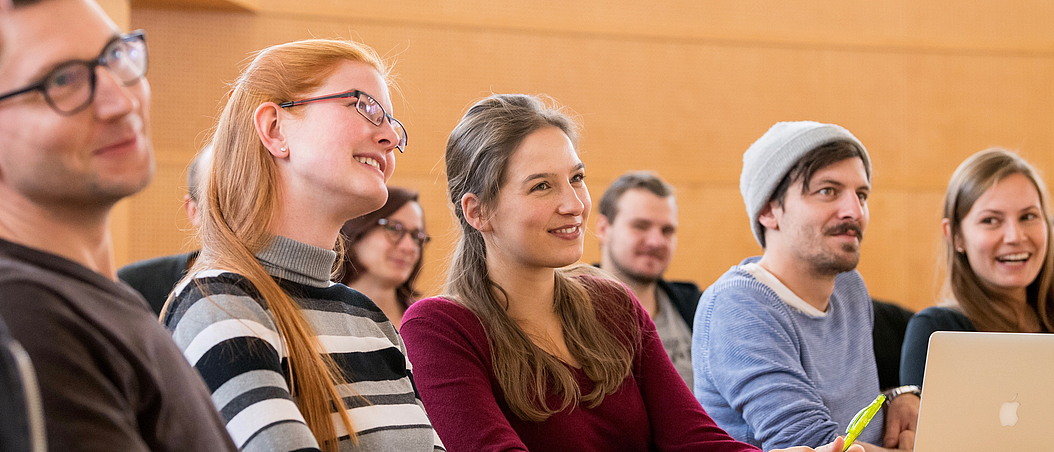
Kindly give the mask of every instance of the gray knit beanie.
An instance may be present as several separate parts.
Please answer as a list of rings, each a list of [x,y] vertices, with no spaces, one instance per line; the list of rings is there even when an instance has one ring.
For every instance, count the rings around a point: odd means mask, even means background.
[[[855,136],[841,126],[810,121],[778,122],[748,148],[743,157],[743,168],[740,180],[740,188],[750,220],[755,238],[761,246],[765,247],[763,228],[758,219],[760,212],[769,201],[777,186],[790,170],[804,155],[820,146],[836,141],[849,141],[858,146],[862,154],[866,171],[870,174],[871,164],[866,149]]]

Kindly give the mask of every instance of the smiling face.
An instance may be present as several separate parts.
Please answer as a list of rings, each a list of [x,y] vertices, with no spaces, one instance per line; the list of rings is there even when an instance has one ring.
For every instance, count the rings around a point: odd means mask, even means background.
[[[961,223],[961,232],[955,239],[955,249],[964,251],[971,268],[983,283],[990,289],[1008,294],[1024,301],[1027,287],[1035,280],[1043,266],[1049,233],[1047,221],[1042,210],[1038,190],[1027,177],[1016,172],[993,184],[979,197]]]
[[[643,188],[634,188],[626,191],[617,201],[617,213],[613,221],[603,216],[599,218],[597,226],[597,236],[601,243],[603,267],[615,272],[617,276],[645,284],[656,282],[669,266],[677,240],[677,209],[674,196],[660,197]]]
[[[377,127],[356,110],[356,97],[315,102],[281,111],[282,131],[285,135],[288,157],[278,162],[285,192],[289,194],[290,201],[311,203],[343,220],[361,215],[381,207],[387,198],[386,182],[396,168],[393,152],[399,138],[387,120]],[[392,107],[387,86],[381,74],[369,64],[353,61],[343,61],[318,89],[301,96],[307,98],[333,94],[357,89],[373,96],[390,115]]]
[[[70,116],[61,116],[49,106],[41,92],[37,91],[10,98],[0,103],[0,196],[10,201],[17,198],[38,205],[53,205],[68,208],[91,208],[108,209],[115,202],[144,188],[153,176],[154,162],[149,133],[149,112],[150,90],[145,77],[127,87],[106,68],[97,67],[94,72],[97,79],[94,101],[85,109]],[[4,45],[0,61],[0,95],[39,81],[58,65],[71,60],[94,60],[108,42],[119,34],[117,27],[95,4],[79,0],[46,1],[0,14],[0,31]]]
[[[775,200],[762,212],[760,220],[770,231],[766,231],[766,255],[771,248],[790,253],[790,258],[807,266],[816,275],[832,275],[854,269],[858,263],[860,245],[869,220],[867,201],[870,191],[870,185],[862,159],[853,157],[836,162],[815,172],[808,188],[803,193],[803,182],[799,179],[788,188],[782,207]]]
[[[423,211],[419,203],[410,201],[387,217],[389,224],[401,224],[404,229],[411,232],[403,235],[398,242],[393,244],[387,231],[379,226],[372,229],[352,246],[352,251],[366,271],[350,284],[354,288],[356,282],[369,279],[375,284],[389,287],[393,290],[408,280],[422,253],[421,247],[412,239],[412,235],[425,229]]]
[[[511,156],[495,205],[486,210],[486,225],[482,228],[489,265],[503,265],[510,268],[557,268],[569,265],[580,259],[583,251],[584,227],[591,208],[591,202],[584,180],[584,168],[570,139],[557,127],[545,127],[530,134],[522,141]]]

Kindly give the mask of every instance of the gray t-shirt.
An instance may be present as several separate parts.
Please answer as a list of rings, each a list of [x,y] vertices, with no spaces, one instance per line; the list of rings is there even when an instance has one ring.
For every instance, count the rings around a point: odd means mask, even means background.
[[[688,387],[692,389],[693,381],[693,375],[690,349],[691,345],[692,333],[665,292],[656,288],[656,298],[658,311],[653,318],[660,339],[672,363]]]

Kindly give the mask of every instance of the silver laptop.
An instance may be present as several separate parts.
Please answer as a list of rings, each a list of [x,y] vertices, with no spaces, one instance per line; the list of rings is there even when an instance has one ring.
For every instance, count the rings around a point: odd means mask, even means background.
[[[919,419],[914,452],[975,451],[1054,451],[1054,334],[936,332],[930,338]]]

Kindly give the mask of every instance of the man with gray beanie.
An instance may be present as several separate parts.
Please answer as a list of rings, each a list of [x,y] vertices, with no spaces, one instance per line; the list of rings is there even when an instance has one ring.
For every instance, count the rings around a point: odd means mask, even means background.
[[[867,200],[870,191],[871,163],[865,147],[847,130],[837,125],[803,121],[777,123],[746,151],[740,186],[755,237],[765,250],[762,256],[748,258],[728,271],[703,293],[695,319],[692,349],[696,396],[711,417],[735,438],[766,450],[801,445],[816,447],[830,442],[845,430],[857,411],[869,404],[880,392],[872,343],[873,307],[862,277],[855,269],[859,259],[859,247],[869,219]],[[867,451],[883,450],[877,446],[912,448],[919,398],[911,394],[894,398],[886,412],[877,415],[859,437]]]

